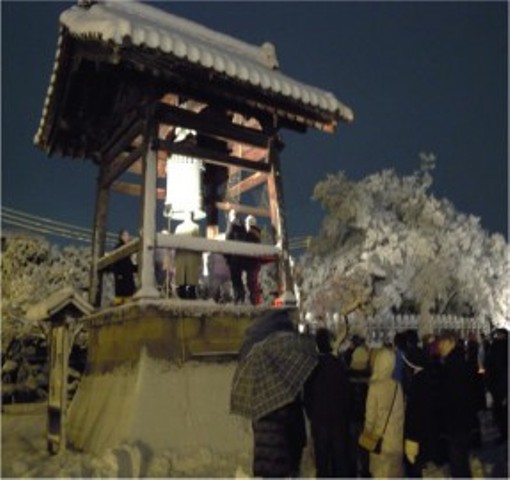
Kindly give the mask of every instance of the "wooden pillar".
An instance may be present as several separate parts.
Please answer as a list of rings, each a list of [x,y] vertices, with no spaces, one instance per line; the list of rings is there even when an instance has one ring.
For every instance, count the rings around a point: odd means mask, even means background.
[[[140,287],[133,298],[159,298],[160,294],[157,288],[155,272],[156,223],[157,197],[157,152],[153,147],[153,142],[157,137],[157,125],[153,118],[151,109],[149,109],[145,133],[145,140],[147,147],[143,159],[143,184],[141,224],[140,233],[140,264],[139,269]]]
[[[66,447],[65,425],[67,405],[67,390],[68,362],[70,350],[70,335],[68,322],[50,319],[51,325],[49,333],[49,360],[50,366],[48,396],[47,441],[48,451],[52,454],[58,454],[63,452]]]
[[[94,219],[93,229],[92,252],[92,257],[90,274],[89,299],[90,303],[96,307],[100,306],[101,301],[102,281],[102,274],[98,269],[98,265],[99,259],[105,254],[105,248],[107,229],[107,224],[109,197],[109,187],[104,185],[103,179],[104,175],[104,169],[100,167],[100,172],[97,180],[96,199]]]
[[[273,226],[275,237],[275,242],[281,246],[282,250],[282,254],[279,259],[278,267],[279,285],[279,291],[285,303],[294,304],[296,303],[294,292],[294,283],[291,270],[288,243],[288,239],[284,209],[283,186],[281,175],[279,154],[283,147],[283,143],[276,135],[272,137],[269,146],[269,160],[272,168],[268,178],[268,189],[270,204],[271,221]]]

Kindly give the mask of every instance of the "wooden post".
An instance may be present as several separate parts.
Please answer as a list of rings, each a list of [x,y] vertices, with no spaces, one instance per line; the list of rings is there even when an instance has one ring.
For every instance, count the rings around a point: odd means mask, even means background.
[[[65,423],[67,404],[67,389],[68,363],[70,348],[70,343],[69,326],[66,320],[58,320],[50,319],[51,323],[49,335],[50,361],[48,404],[47,444],[48,450],[51,454],[58,454],[63,452],[66,446]]]
[[[153,142],[157,137],[157,125],[152,116],[153,111],[149,108],[148,113],[145,135],[146,149],[143,158],[143,185],[141,231],[140,237],[141,241],[139,274],[140,278],[140,289],[135,293],[134,298],[159,298],[160,294],[157,288],[155,273],[155,266],[156,226],[157,188],[157,152],[153,147]]]
[[[294,293],[294,283],[291,271],[286,224],[286,220],[284,211],[283,186],[281,175],[279,153],[283,148],[283,144],[275,134],[270,141],[269,146],[269,158],[271,167],[271,171],[268,178],[268,190],[270,203],[271,221],[273,226],[275,237],[275,242],[281,245],[282,251],[278,265],[279,287],[280,294],[284,302],[290,304],[294,305],[296,301]]]
[[[99,259],[104,255],[107,229],[107,223],[109,196],[109,186],[104,186],[103,179],[105,168],[101,167],[97,181],[96,200],[93,231],[92,252],[92,257],[90,275],[89,302],[96,307],[100,306],[101,301],[102,281],[103,276],[98,267]]]

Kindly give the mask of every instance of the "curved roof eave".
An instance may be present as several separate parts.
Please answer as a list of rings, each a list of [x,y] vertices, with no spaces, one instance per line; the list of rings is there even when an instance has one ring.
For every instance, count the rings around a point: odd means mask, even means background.
[[[59,18],[61,26],[54,65],[39,127],[34,139],[35,145],[41,145],[46,122],[52,101],[59,69],[64,26],[72,36],[79,38],[94,39],[122,46],[128,42],[133,46],[151,49],[158,53],[180,59],[196,66],[206,68],[239,82],[247,84],[263,92],[281,96],[287,100],[302,107],[319,111],[341,121],[352,122],[354,118],[352,110],[341,102],[331,93],[290,78],[278,70],[278,63],[274,46],[268,42],[260,46],[255,46],[142,3],[134,1],[106,1],[102,2],[91,2],[90,6],[74,6],[64,11]]]

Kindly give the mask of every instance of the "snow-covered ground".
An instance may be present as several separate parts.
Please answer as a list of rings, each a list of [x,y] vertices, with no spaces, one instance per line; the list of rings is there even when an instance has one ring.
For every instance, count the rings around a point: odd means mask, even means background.
[[[36,478],[83,478],[92,477],[113,478],[127,476],[139,476],[133,474],[137,469],[140,473],[140,464],[147,461],[142,452],[136,453],[134,448],[125,447],[110,451],[99,457],[68,450],[57,456],[49,455],[46,448],[45,428],[46,424],[46,404],[33,405],[5,406],[2,415],[2,461],[1,474],[2,478],[17,478],[21,477]],[[471,460],[473,476],[479,478],[508,478],[507,444],[496,446],[491,438],[493,433],[489,415],[485,415],[482,422],[483,434],[486,441],[483,448],[475,452]],[[163,455],[151,459],[144,468],[148,477],[168,477],[172,475],[171,461]],[[448,470],[431,466],[427,471],[427,477],[443,478],[448,476]],[[307,476],[312,472],[310,462],[310,452],[306,449],[303,462]],[[246,472],[238,471],[232,474],[239,477],[248,476]]]

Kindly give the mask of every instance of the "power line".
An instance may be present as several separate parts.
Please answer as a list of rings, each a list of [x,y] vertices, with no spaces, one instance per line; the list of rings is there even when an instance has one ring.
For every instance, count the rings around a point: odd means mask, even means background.
[[[1,221],[7,224],[16,226],[34,232],[40,233],[68,238],[75,240],[86,242],[90,242],[90,239],[83,237],[79,237],[62,232],[56,232],[52,230],[32,224],[29,224],[12,219],[3,218]]]
[[[77,233],[79,232],[83,234],[92,235],[92,229],[74,225],[69,223],[58,221],[44,217],[27,213],[7,207],[2,206],[2,215],[9,216],[21,220],[38,222],[56,229],[64,229],[71,230]],[[116,239],[117,237],[116,233],[107,232],[107,236]]]
[[[92,230],[66,223],[57,221],[39,216],[30,214],[6,207],[2,207],[2,222],[7,224],[16,226],[26,230],[49,235],[66,238],[83,242],[90,243],[92,239]],[[107,233],[107,243],[114,243],[117,236],[113,233]]]

